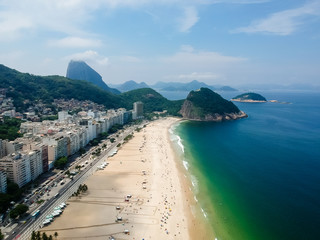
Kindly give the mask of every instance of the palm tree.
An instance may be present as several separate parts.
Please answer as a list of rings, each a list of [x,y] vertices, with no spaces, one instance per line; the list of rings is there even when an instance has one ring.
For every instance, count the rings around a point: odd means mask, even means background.
[[[37,240],[36,232],[34,230],[32,233],[31,240]],[[1,239],[1,238],[0,237],[0,239]]]
[[[48,240],[48,237],[45,232],[43,232],[42,237],[43,240]]]

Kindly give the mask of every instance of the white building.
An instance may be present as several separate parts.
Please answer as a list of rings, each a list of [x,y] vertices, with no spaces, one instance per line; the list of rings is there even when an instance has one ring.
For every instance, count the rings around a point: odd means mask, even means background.
[[[4,170],[6,173],[8,178],[12,181],[16,183],[21,187],[31,181],[31,175],[30,160],[28,156],[28,155],[17,154],[13,153],[5,157],[0,160],[0,168]]]
[[[34,150],[29,152],[25,152],[25,153],[29,159],[30,163],[30,165],[31,179],[34,180],[40,175],[43,173],[43,166],[42,157],[42,153],[40,149],[36,150]]]

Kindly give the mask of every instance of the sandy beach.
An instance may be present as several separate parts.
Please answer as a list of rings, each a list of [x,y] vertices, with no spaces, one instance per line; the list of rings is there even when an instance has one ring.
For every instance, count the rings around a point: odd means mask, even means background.
[[[174,118],[167,118],[152,122],[139,132],[134,131],[134,137],[127,143],[123,144],[116,155],[105,160],[110,164],[104,170],[100,170],[86,180],[89,189],[87,193],[78,197],[69,198],[68,205],[63,214],[48,226],[40,230],[53,235],[55,231],[59,233],[58,239],[108,239],[111,235],[117,239],[205,239],[205,226],[195,218],[192,209],[196,203],[177,159],[170,142],[168,128],[179,120]],[[124,234],[126,229],[130,234]],[[126,200],[127,195],[132,196]],[[116,220],[122,218],[121,222]]]

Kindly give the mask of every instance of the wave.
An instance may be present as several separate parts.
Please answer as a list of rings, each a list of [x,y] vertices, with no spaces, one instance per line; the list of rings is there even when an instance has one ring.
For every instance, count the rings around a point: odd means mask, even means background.
[[[207,214],[202,207],[201,210],[205,218],[207,218]]]
[[[169,128],[170,137],[171,135],[170,139],[171,141],[176,142],[177,142],[177,144],[180,148],[183,153],[184,153],[184,147],[182,143],[182,140],[179,135],[178,135],[173,131],[178,127],[179,123],[177,124],[172,125],[170,129]]]
[[[188,172],[189,167],[189,163],[187,161],[183,161],[183,165]]]

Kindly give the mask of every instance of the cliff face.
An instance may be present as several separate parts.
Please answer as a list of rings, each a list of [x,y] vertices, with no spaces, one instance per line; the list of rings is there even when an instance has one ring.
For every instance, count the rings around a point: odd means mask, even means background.
[[[98,73],[84,62],[82,61],[75,61],[71,60],[68,66],[67,71],[66,77],[75,80],[84,80],[92,83],[98,86],[107,91],[111,92],[115,94],[121,94],[119,93],[121,92],[116,89],[110,88],[102,79],[101,75]]]
[[[179,113],[186,119],[192,120],[203,121],[218,121],[233,120],[248,117],[245,113],[241,111],[231,102],[224,99],[218,94],[206,88],[202,88],[199,90],[190,92],[186,100],[185,100]]]

